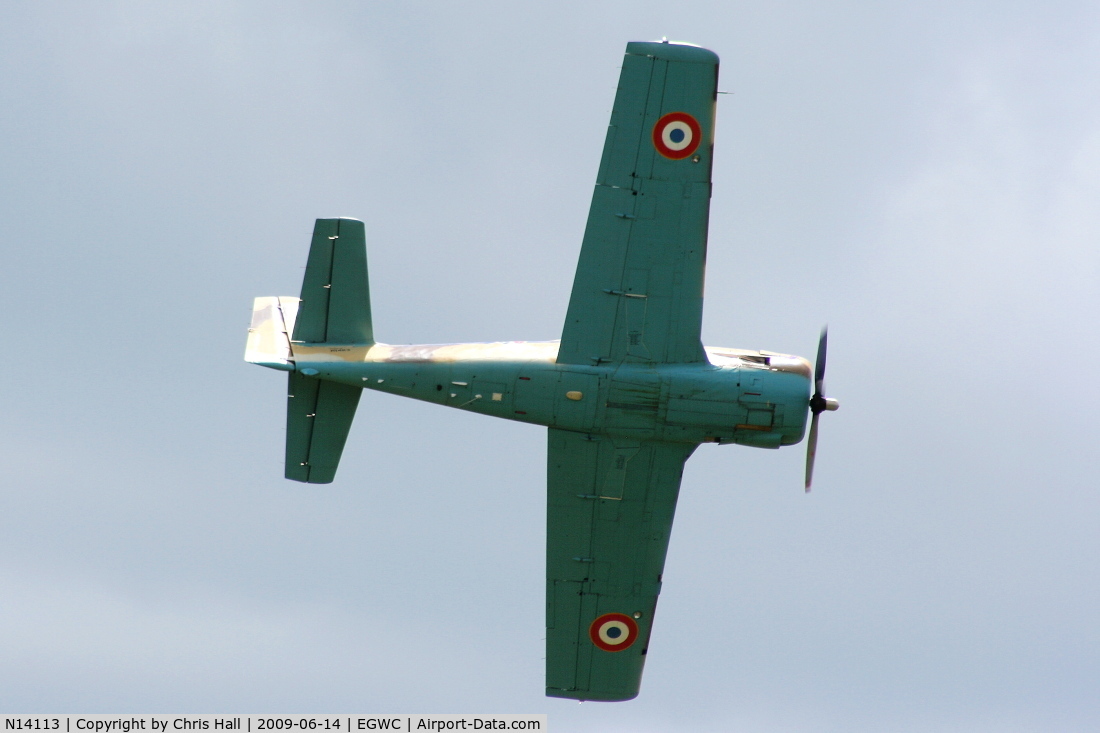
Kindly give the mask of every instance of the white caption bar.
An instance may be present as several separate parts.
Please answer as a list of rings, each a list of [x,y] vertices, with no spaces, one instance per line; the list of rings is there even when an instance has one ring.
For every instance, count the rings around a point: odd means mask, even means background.
[[[302,732],[329,733],[359,733],[363,731],[439,732],[448,731],[547,731],[547,718],[545,714],[523,715],[512,714],[502,715],[445,714],[431,715],[392,714],[388,715],[212,715],[19,715],[7,714],[0,717],[3,721],[0,733],[50,733],[175,733],[187,731],[204,731],[208,733],[298,733]]]

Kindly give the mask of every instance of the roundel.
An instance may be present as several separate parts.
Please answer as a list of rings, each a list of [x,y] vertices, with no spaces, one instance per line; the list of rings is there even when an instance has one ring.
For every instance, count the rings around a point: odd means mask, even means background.
[[[697,150],[702,138],[702,132],[699,123],[692,115],[682,112],[672,112],[661,117],[653,128],[653,143],[658,152],[667,158],[679,160],[688,157]]]
[[[609,613],[600,616],[594,620],[590,626],[589,632],[591,640],[596,646],[605,651],[613,652],[625,650],[635,642],[638,636],[638,627],[634,619],[626,615],[618,613]]]

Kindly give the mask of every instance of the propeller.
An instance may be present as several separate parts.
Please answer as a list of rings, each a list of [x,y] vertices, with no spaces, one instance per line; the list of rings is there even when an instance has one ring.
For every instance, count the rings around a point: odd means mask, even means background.
[[[818,349],[815,370],[815,391],[809,402],[809,406],[812,413],[811,424],[807,444],[807,451],[805,481],[805,487],[806,493],[810,491],[817,445],[819,415],[825,411],[836,411],[839,407],[839,403],[836,399],[824,397],[825,386],[824,379],[826,364],[828,330],[827,325],[821,332]]]

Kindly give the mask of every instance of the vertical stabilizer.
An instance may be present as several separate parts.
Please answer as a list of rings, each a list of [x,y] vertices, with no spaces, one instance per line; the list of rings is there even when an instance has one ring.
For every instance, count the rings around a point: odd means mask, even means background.
[[[293,371],[294,365],[290,341],[299,299],[290,297],[259,297],[254,300],[253,313],[246,346],[245,361],[267,367],[285,371]]]

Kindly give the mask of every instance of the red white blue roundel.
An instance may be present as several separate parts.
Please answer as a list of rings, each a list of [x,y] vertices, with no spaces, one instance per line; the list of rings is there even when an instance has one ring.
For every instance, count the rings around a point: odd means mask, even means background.
[[[665,157],[677,160],[685,158],[693,154],[698,147],[702,139],[702,132],[699,123],[692,115],[682,112],[672,112],[661,117],[653,128],[653,143],[658,152]]]
[[[593,621],[589,630],[590,638],[595,645],[604,651],[615,652],[627,649],[635,642],[639,634],[638,627],[634,619],[626,615],[618,613],[609,613],[600,616]]]

